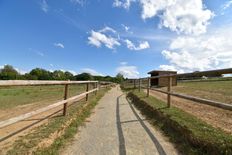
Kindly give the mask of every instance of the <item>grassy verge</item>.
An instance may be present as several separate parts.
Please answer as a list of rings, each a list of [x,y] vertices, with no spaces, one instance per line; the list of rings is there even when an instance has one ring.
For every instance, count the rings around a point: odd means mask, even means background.
[[[58,154],[60,149],[64,146],[66,142],[72,138],[76,133],[79,126],[83,124],[86,118],[91,114],[91,110],[93,109],[100,99],[109,89],[110,88],[106,89],[103,89],[99,91],[98,90],[97,96],[91,95],[89,101],[86,103],[85,101],[81,101],[68,108],[68,115],[65,117],[61,116],[59,117],[55,117],[49,120],[49,122],[45,124],[34,129],[33,131],[26,135],[20,138],[16,141],[15,142],[12,147],[12,148],[6,153],[11,155],[18,154],[38,154],[42,155],[53,154]]]
[[[204,154],[217,155],[221,154],[226,155],[232,154],[232,135],[227,134],[219,129],[214,128],[210,125],[185,112],[180,109],[174,107],[166,108],[166,103],[163,102],[151,96],[147,98],[145,92],[139,92],[135,90],[128,93],[128,97],[132,102],[136,106],[140,109],[142,113],[148,117],[156,125],[157,125],[170,137],[171,141],[175,142],[178,149],[184,154]]]

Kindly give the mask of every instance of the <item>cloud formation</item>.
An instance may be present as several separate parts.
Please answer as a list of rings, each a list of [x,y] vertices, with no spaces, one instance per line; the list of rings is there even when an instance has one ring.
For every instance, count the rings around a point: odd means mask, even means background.
[[[129,78],[138,78],[139,77],[139,73],[137,67],[136,66],[132,66],[122,65],[123,66],[119,66],[116,70],[116,72],[122,74],[124,77]]]
[[[55,47],[64,48],[64,45],[61,43],[54,43],[54,45]]]
[[[129,9],[132,2],[135,2],[137,0],[114,0],[113,5],[115,7],[121,7],[127,9]]]
[[[102,44],[106,46],[106,47],[110,49],[114,49],[116,45],[117,46],[118,46],[122,45],[118,42],[118,39],[110,36],[107,36],[106,34],[92,30],[89,37],[88,38],[88,43],[97,47],[101,47],[102,45]]]
[[[228,25],[227,27],[223,27],[213,31],[211,33],[199,36],[181,36],[174,39],[171,43],[168,49],[162,51],[163,56],[169,61],[169,66],[170,68],[179,70],[185,72],[196,71],[211,70],[209,69],[227,68],[232,67],[232,50],[231,52],[232,46],[232,38],[228,37],[232,35],[232,31]],[[162,66],[161,64],[160,68],[168,67],[168,66]]]
[[[128,49],[133,50],[140,51],[138,50],[143,50],[149,48],[150,48],[150,46],[148,42],[146,41],[140,42],[138,46],[135,46],[135,44],[129,40],[127,39],[123,41],[126,43]]]
[[[49,7],[46,0],[43,0],[40,2],[40,6],[43,12],[44,11],[46,14],[48,11]]]
[[[98,47],[98,48],[102,46],[103,45],[106,47],[110,49],[114,49],[118,46],[121,46],[121,43],[125,43],[127,48],[131,50],[136,50],[136,51],[140,50],[144,50],[145,49],[150,48],[150,46],[148,42],[146,41],[140,41],[138,46],[137,46],[131,41],[127,39],[121,39],[119,34],[117,31],[110,27],[107,26],[97,31],[93,30],[91,30],[90,35],[88,38],[88,44]],[[129,30],[129,27],[126,28]]]
[[[100,73],[93,69],[89,68],[84,68],[80,70],[82,71],[80,72],[84,73],[88,73],[95,76],[104,76],[104,75]]]
[[[213,12],[205,8],[204,8],[202,0],[151,0],[138,0],[137,3],[138,1],[141,6],[142,10],[141,16],[144,20],[155,17],[159,17],[161,21],[160,23],[160,27],[164,27],[168,28],[173,31],[176,31],[177,33],[181,33],[198,35],[206,32],[207,26],[209,24],[209,20],[214,16]],[[119,5],[113,5],[116,7],[120,7],[129,8],[131,2],[136,2],[134,1],[122,1],[116,0],[113,2]],[[126,7],[123,6],[128,6]]]

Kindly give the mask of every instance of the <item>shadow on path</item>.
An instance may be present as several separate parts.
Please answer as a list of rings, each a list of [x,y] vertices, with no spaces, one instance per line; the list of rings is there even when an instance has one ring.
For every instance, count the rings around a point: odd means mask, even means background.
[[[136,112],[130,101],[129,102],[128,98],[126,98],[132,111],[138,120],[141,125],[149,136],[153,143],[157,149],[157,150],[159,153],[159,155],[166,155],[166,154],[163,148],[157,139],[150,130],[145,124],[143,121]]]
[[[120,120],[119,105],[119,98],[124,94],[120,95],[121,96],[117,97],[116,111],[116,115],[117,127],[118,131],[119,147],[119,154],[122,155],[126,155],[125,141],[123,133],[121,124]]]

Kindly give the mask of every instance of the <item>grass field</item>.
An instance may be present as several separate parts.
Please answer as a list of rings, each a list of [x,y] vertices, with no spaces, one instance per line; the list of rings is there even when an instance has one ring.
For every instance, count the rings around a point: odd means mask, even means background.
[[[60,100],[63,98],[64,94],[64,86],[56,85],[52,85],[54,86],[28,86],[0,87],[0,110],[4,110],[13,108],[19,106],[25,106],[29,104],[42,104]],[[68,97],[73,96],[81,93],[85,91],[86,90],[86,86],[85,84],[83,85],[71,85],[69,86],[69,90]]]
[[[232,81],[213,81],[209,82],[186,82],[178,83],[178,86],[174,87],[173,86],[173,91],[177,92],[194,96],[199,97],[206,99],[208,99],[232,104]]]
[[[180,93],[189,95],[206,99],[222,102],[232,104],[232,81],[230,80],[227,81],[213,80],[212,79],[208,81],[201,81],[195,82],[197,81],[182,82],[178,82],[177,86],[172,87],[172,90],[177,93]],[[128,85],[126,85],[126,88],[133,88],[134,86],[132,83]],[[144,87],[146,87],[146,81],[144,81],[142,85]],[[168,89],[165,87],[163,87],[159,89],[161,89],[166,91]],[[138,84],[135,86],[138,87]]]

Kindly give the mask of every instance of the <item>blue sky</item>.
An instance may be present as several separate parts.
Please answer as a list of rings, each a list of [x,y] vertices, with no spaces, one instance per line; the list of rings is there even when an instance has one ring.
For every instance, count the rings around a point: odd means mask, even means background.
[[[232,67],[232,40],[230,36],[232,35],[232,0],[191,0],[187,1],[183,0],[178,0],[174,2],[173,0],[57,0],[22,0],[18,1],[8,0],[0,0],[0,67],[6,64],[10,64],[17,68],[20,72],[26,72],[36,67],[40,67],[50,70],[68,70],[75,73],[88,72],[94,74],[115,76],[119,72],[128,77],[144,77],[148,71],[155,69],[176,70],[179,72],[189,72],[199,70],[203,70]]]

